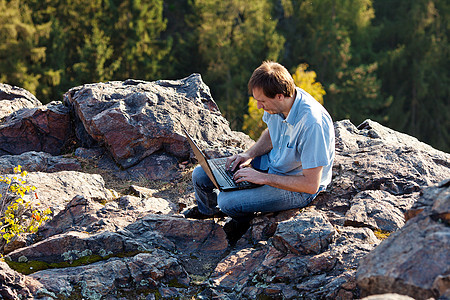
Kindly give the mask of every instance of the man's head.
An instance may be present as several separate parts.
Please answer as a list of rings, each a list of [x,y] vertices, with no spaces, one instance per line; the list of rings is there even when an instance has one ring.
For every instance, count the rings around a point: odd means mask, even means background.
[[[271,114],[276,114],[283,113],[287,117],[295,97],[295,84],[292,77],[285,67],[277,63],[269,61],[266,61],[254,71],[249,81],[248,86],[249,91],[257,102],[257,108],[265,111]]]
[[[286,97],[292,97],[295,93],[295,85],[294,81],[292,77],[286,68],[280,64],[272,61],[265,61],[254,71],[248,83],[248,89],[250,94],[253,94],[253,90],[256,88],[262,89],[264,95],[270,98],[274,98],[277,94],[281,94]]]

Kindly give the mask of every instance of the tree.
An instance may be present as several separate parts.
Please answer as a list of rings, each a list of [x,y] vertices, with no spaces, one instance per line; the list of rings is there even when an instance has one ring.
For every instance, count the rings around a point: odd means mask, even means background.
[[[405,0],[387,1],[375,1],[375,7],[377,11],[376,25],[381,29],[376,41],[376,45],[379,56],[380,67],[378,72],[382,82],[383,93],[385,97],[392,97],[393,101],[392,106],[388,113],[387,126],[410,134],[444,151],[450,151],[450,125],[449,94],[450,84],[448,68],[449,62],[448,23],[450,6],[446,0],[425,0],[409,1]]]
[[[376,72],[378,67],[372,48],[371,37],[376,31],[370,23],[374,16],[371,0],[359,0],[355,1],[337,0],[294,1],[284,0],[278,9],[279,29],[286,37],[286,49],[282,61],[286,65],[295,65],[306,62],[317,72],[319,81],[324,85],[327,94],[324,98],[324,104],[334,119],[348,118],[355,122],[359,122],[366,118],[383,119],[383,109],[390,103],[381,97],[380,90],[380,83]]]
[[[116,60],[122,60],[116,77],[121,79],[134,78],[149,80],[159,79],[162,71],[160,63],[169,52],[173,40],[169,37],[165,40],[161,38],[162,32],[166,29],[167,21],[163,16],[163,0],[129,0],[123,1],[116,0],[110,1],[109,12],[115,17],[114,20],[117,20],[109,30],[105,29],[111,39],[111,44],[117,53],[112,57]],[[105,14],[105,18],[109,18],[109,14]],[[109,21],[105,19],[105,24]]]
[[[17,0],[6,1],[0,0],[0,81],[25,88],[35,94],[39,84],[39,80],[41,76],[39,66],[45,59],[45,47],[39,47],[38,42],[39,38],[48,33],[48,27],[44,24],[41,26],[36,26],[31,19],[31,12],[27,5]]]
[[[115,71],[120,67],[121,60],[120,58],[108,63],[111,59],[114,51],[110,43],[110,38],[106,36],[102,30],[94,23],[92,31],[92,35],[85,37],[84,45],[77,48],[77,52],[79,56],[80,62],[74,64],[73,66],[76,78],[84,82],[91,82],[111,80]]]
[[[323,104],[323,97],[326,93],[321,83],[316,81],[317,76],[314,71],[306,71],[309,66],[306,64],[300,64],[297,68],[295,72],[292,76],[296,85],[304,90],[310,94],[315,99],[320,103]]]
[[[166,41],[160,39],[161,32],[165,29],[166,23],[163,17],[163,0],[128,0],[124,1],[80,0],[66,1],[48,0],[44,1],[34,0],[25,0],[34,12],[33,17],[36,24],[51,24],[51,32],[49,36],[38,41],[46,50],[45,54],[47,58],[43,67],[40,88],[41,94],[48,102],[52,99],[60,99],[62,93],[74,86],[85,83],[132,78],[150,80],[159,78],[161,70],[160,60],[168,53],[170,46],[170,38]]]
[[[222,111],[231,122],[231,126],[236,129],[240,129],[243,121],[242,116],[247,109],[247,101],[242,101],[247,98],[247,83],[252,71],[266,59],[277,60],[285,39],[275,31],[276,21],[271,18],[271,3],[267,0],[232,0],[228,1],[214,0],[192,0],[193,10],[197,12],[198,20],[198,41],[200,58],[207,68],[204,75],[205,82],[212,87],[212,93]]]

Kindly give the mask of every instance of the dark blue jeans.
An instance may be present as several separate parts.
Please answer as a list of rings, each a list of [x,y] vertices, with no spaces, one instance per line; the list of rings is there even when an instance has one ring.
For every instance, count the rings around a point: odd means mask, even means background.
[[[273,212],[297,208],[301,208],[307,206],[323,188],[322,186],[317,194],[313,194],[293,192],[266,185],[255,188],[224,192],[219,192],[201,167],[197,166],[194,170],[192,176],[197,203],[200,212],[207,215],[211,215],[217,213],[219,209],[229,216],[237,220],[246,218],[256,212]]]

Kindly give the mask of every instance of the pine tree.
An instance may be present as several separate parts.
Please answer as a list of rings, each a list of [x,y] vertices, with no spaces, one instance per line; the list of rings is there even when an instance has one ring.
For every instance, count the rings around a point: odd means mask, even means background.
[[[359,0],[355,1],[337,0],[294,1],[284,0],[278,9],[279,29],[286,37],[286,49],[282,62],[289,66],[307,62],[317,73],[318,79],[324,86],[327,94],[324,98],[324,104],[335,120],[348,118],[357,124],[366,118],[371,118],[382,121],[384,117],[383,110],[389,102],[381,97],[380,90],[380,83],[376,72],[378,66],[372,49],[371,38],[375,30],[371,24],[374,14],[371,0]]]
[[[442,0],[429,1],[425,0],[409,1],[405,0],[387,1],[375,1],[377,13],[376,25],[381,29],[376,42],[379,54],[380,68],[379,72],[385,97],[392,97],[393,101],[392,106],[387,113],[389,117],[387,125],[393,128],[417,137],[421,140],[445,151],[450,151],[450,120],[449,99],[450,81],[448,69],[449,63],[448,23],[450,8],[448,1]]]
[[[79,56],[80,62],[73,65],[74,71],[78,80],[85,82],[107,81],[112,79],[115,71],[120,67],[121,59],[115,60],[109,63],[113,54],[113,49],[110,45],[110,38],[106,36],[102,30],[98,28],[98,26],[94,24],[91,36],[86,36],[83,46],[78,47],[77,50]]]
[[[161,32],[165,29],[166,23],[163,17],[163,0],[128,0],[124,1],[80,0],[66,1],[48,0],[44,1],[36,0],[26,0],[34,12],[33,17],[37,24],[51,23],[51,32],[48,37],[40,39],[40,44],[46,48],[46,60],[42,72],[43,77],[40,83],[41,93],[49,100],[61,98],[61,94],[74,86],[85,83],[132,78],[151,80],[160,78],[162,66],[160,62],[170,49],[170,39],[165,40],[161,39]]]
[[[204,76],[205,82],[212,87],[212,93],[222,111],[231,123],[232,128],[240,129],[242,125],[243,115],[247,108],[247,83],[252,71],[266,59],[276,60],[283,46],[284,40],[275,30],[277,22],[271,18],[271,3],[267,0],[232,0],[228,1],[214,0],[193,0],[193,11],[196,11],[199,19],[197,27],[199,51],[203,64],[207,66]]]
[[[39,69],[40,64],[45,60],[45,47],[38,47],[38,41],[40,36],[44,35],[48,32],[46,26],[35,26],[31,18],[31,11],[25,4],[18,0],[4,1],[6,0],[0,0],[0,82],[6,83],[24,88],[35,94],[38,87],[40,78]]]
[[[172,41],[170,37],[166,39],[161,38],[162,32],[166,29],[167,21],[163,16],[163,0],[133,0],[119,1],[111,1],[110,9],[112,14],[116,20],[109,33],[112,45],[117,51],[113,58],[121,61],[120,67],[117,73],[121,79],[130,78],[136,78],[148,80],[158,80],[162,72],[160,63],[170,51]]]

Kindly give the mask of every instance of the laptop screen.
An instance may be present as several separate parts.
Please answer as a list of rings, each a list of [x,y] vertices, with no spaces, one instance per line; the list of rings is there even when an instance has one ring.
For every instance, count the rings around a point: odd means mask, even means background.
[[[203,169],[208,176],[216,187],[217,188],[219,189],[219,186],[215,178],[207,161],[207,159],[203,153],[199,148],[185,129],[183,129],[186,136],[194,153],[196,157],[196,158]]]

